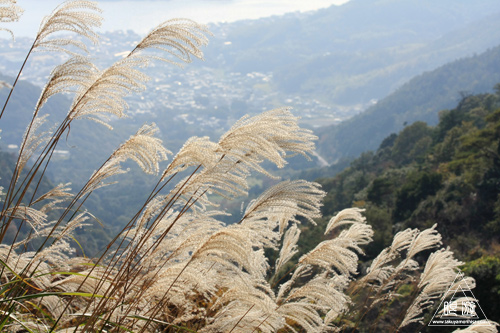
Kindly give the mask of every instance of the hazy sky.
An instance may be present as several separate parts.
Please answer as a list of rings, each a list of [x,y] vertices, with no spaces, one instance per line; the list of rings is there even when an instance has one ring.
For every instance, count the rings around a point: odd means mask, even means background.
[[[104,11],[103,16],[105,20],[101,30],[131,29],[144,34],[156,25],[168,19],[176,17],[190,18],[201,23],[218,22],[225,21],[229,22],[244,19],[252,19],[298,11],[307,11],[327,7],[333,4],[342,4],[350,0],[139,0],[115,0],[111,1],[97,0]],[[18,4],[26,10],[19,22],[5,26],[13,30],[16,36],[34,36],[37,30],[42,17],[49,14],[62,0],[18,0]]]

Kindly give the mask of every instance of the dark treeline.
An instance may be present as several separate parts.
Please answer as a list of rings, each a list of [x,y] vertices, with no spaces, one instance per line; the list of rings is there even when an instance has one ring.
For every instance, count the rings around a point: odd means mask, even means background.
[[[500,186],[500,85],[495,85],[496,93],[465,96],[454,109],[441,111],[438,126],[431,127],[422,121],[407,125],[399,134],[390,134],[375,152],[366,152],[352,162],[349,167],[332,178],[318,179],[327,193],[323,209],[324,219],[318,222],[323,226],[332,215],[346,207],[355,206],[366,209],[365,216],[375,230],[375,241],[368,247],[366,255],[372,257],[390,244],[394,234],[407,228],[427,228],[437,224],[437,228],[442,235],[444,245],[450,247],[465,264],[463,270],[475,278],[477,283],[475,294],[489,319],[499,320],[500,310],[498,300],[500,293]],[[308,251],[318,239],[326,237],[320,233],[321,228],[310,228],[303,230],[301,251]]]

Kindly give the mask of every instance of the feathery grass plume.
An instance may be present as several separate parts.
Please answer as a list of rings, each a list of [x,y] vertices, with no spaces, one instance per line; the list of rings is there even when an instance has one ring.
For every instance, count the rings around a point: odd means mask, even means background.
[[[318,332],[322,331],[323,325],[323,319],[320,317],[313,304],[301,301],[295,302],[288,302],[280,306],[277,311],[287,319],[284,327],[294,332],[298,332],[294,326],[298,325],[303,328],[307,332]]]
[[[459,267],[465,263],[454,258],[454,255],[449,248],[443,248],[432,253],[427,260],[425,267],[420,277],[420,281],[418,287],[424,290],[426,295],[430,297],[438,295],[441,295],[448,290],[456,278],[459,270]],[[473,284],[470,285],[473,289]]]
[[[163,173],[162,180],[163,180],[172,175],[183,171],[192,166],[200,166],[205,169],[212,167],[220,160],[221,156],[217,154],[218,144],[210,141],[208,137],[192,137],[187,140],[168,166]]]
[[[158,183],[140,210],[106,248],[101,257],[93,261],[75,256],[75,249],[69,245],[75,229],[85,224],[92,215],[81,206],[93,190],[106,185],[111,176],[123,173],[122,162],[132,158],[146,173],[159,174],[161,163],[170,153],[156,136],[158,129],[155,124],[144,125],[112,154],[68,205],[58,219],[47,222],[47,214],[53,215],[64,200],[71,198],[69,184],[61,184],[41,196],[33,195],[28,206],[10,199],[2,214],[7,220],[20,219],[29,222],[35,231],[13,245],[0,244],[0,330],[73,332],[106,331],[152,332],[181,330],[205,332],[311,332],[332,331],[347,320],[362,320],[365,311],[394,298],[395,292],[404,283],[413,282],[415,290],[394,326],[420,321],[422,313],[443,291],[460,263],[448,249],[434,252],[420,275],[416,255],[422,251],[435,248],[442,240],[435,227],[421,232],[412,228],[396,234],[391,245],[374,260],[366,276],[360,279],[356,276],[361,246],[372,241],[373,232],[358,208],[343,210],[329,221],[324,234],[335,233],[335,238],[320,243],[310,252],[302,256],[292,270],[290,279],[279,286],[269,274],[270,268],[264,250],[282,247],[276,265],[277,272],[295,255],[300,234],[298,225],[303,219],[313,224],[320,215],[321,200],[325,194],[317,184],[304,181],[284,181],[272,187],[250,203],[238,223],[227,225],[218,218],[226,212],[213,211],[212,194],[230,198],[246,193],[248,189],[247,177],[254,171],[270,175],[262,164],[266,159],[281,168],[288,157],[299,154],[307,158],[313,153],[315,136],[300,127],[288,108],[280,108],[252,117],[244,117],[215,143],[205,137],[189,139],[166,169],[160,174]],[[41,142],[39,130],[44,118],[37,113],[51,97],[59,93],[74,93],[74,99],[70,110],[32,170],[31,179],[49,163],[51,153],[74,119],[88,118],[107,125],[110,117],[124,117],[128,106],[123,97],[145,89],[144,82],[149,78],[139,70],[156,59],[177,64],[202,57],[201,46],[207,45],[207,28],[188,20],[170,20],[155,28],[126,56],[107,69],[100,70],[87,58],[74,54],[73,49],[87,50],[81,41],[55,37],[55,32],[70,31],[97,43],[97,36],[92,29],[100,24],[99,10],[94,2],[75,0],[64,3],[44,20],[32,49],[59,50],[74,55],[66,63],[54,69],[39,99],[20,154],[20,172]],[[175,175],[194,169],[168,192],[165,187]],[[369,286],[370,292],[356,294],[347,292]],[[36,252],[27,250],[41,239],[43,243]],[[475,284],[470,277],[453,284]],[[11,186],[9,199],[16,198],[16,186]],[[366,302],[356,305],[359,298]],[[13,3],[0,0],[0,4]]]
[[[144,275],[144,280],[149,282],[149,287],[144,289],[143,298],[150,300],[154,300],[156,304],[151,304],[151,314],[155,305],[159,304],[161,309],[155,318],[177,324],[181,323],[187,318],[181,319],[184,316],[191,316],[196,317],[201,320],[206,320],[207,308],[199,305],[204,302],[208,303],[216,297],[217,293],[222,287],[230,284],[232,272],[213,268],[213,263],[206,263],[200,262],[186,266],[184,261],[171,262],[158,273],[150,270]]]
[[[351,224],[364,223],[366,222],[366,218],[361,214],[364,210],[359,208],[349,208],[341,211],[331,218],[325,230],[325,235],[337,227],[347,224]]]
[[[69,198],[73,196],[74,195],[68,192],[72,190],[71,189],[70,187],[71,183],[67,183],[63,184],[61,183],[44,194],[40,196],[35,200],[34,200],[32,204],[35,204],[49,199],[53,200],[57,198],[59,198],[56,200],[59,200],[63,198]]]
[[[275,218],[279,223],[279,232],[283,233],[286,227],[289,222],[300,223],[298,217],[304,218],[315,226],[314,218],[321,217],[320,209],[322,200],[325,194],[320,188],[319,184],[296,179],[295,181],[283,181],[265,191],[256,199],[251,201],[248,205],[245,211],[242,219],[242,223],[252,223],[261,219],[266,219]]]
[[[63,227],[59,227],[54,234],[54,237],[58,240],[68,236],[71,236],[74,230],[78,228],[81,228],[85,226],[89,226],[92,224],[86,223],[83,222],[87,221],[91,217],[95,219],[95,217],[87,211],[86,210],[73,217],[72,217],[70,221]]]
[[[237,279],[231,283],[230,288],[220,296],[211,308],[218,309],[212,324],[206,327],[200,332],[247,332],[252,330],[256,330],[264,332],[275,332],[284,326],[285,322],[283,316],[276,312],[278,307],[275,302],[273,292],[269,288],[265,280],[254,278],[242,277]]]
[[[418,253],[435,247],[441,244],[441,240],[442,238],[440,234],[436,231],[437,224],[434,224],[431,228],[421,231],[414,239],[410,245],[408,251],[408,255],[407,253],[408,258],[412,258]]]
[[[144,82],[150,79],[147,75],[136,69],[136,67],[143,67],[147,65],[147,59],[141,57],[131,58],[127,57],[119,60],[106,70],[95,72],[91,67],[87,72],[83,72],[86,81],[81,81],[81,87],[76,94],[68,116],[69,120],[85,118],[102,124],[111,129],[113,128],[107,123],[112,115],[121,118],[127,115],[123,112],[128,108],[128,104],[124,101],[124,97],[134,92],[139,92],[145,89]]]
[[[289,108],[277,108],[252,117],[245,116],[233,125],[230,130],[220,138],[219,145],[225,155],[230,156],[236,161],[244,164],[249,168],[269,176],[272,176],[259,165],[265,158],[274,164],[281,169],[286,163],[285,158],[300,154],[309,159],[308,153],[312,153],[314,149],[314,145],[313,141],[317,139],[310,130],[303,129],[298,126],[298,118],[292,115]]]
[[[58,207],[57,205],[75,196],[71,192],[70,194],[71,188],[69,187],[72,183],[67,183],[65,184],[60,184],[55,187],[39,197],[33,201],[32,205],[43,202],[47,200],[50,202],[45,203],[40,209],[41,212],[46,213],[53,210],[58,209],[64,209],[64,207]]]
[[[359,279],[357,282],[358,286],[369,284],[377,283],[378,286],[382,286],[394,274],[395,267],[389,264],[400,257],[401,252],[408,248],[418,233],[418,230],[414,229],[407,229],[397,233],[394,237],[391,246],[388,247],[382,250],[372,262],[370,266],[367,270],[367,274]]]
[[[249,235],[248,229],[240,225],[228,226],[218,231],[212,235],[203,243],[199,247],[192,255],[192,260],[197,261],[214,262],[237,272],[244,270],[255,276],[265,276],[265,271],[268,267],[266,259],[262,251],[252,251],[253,244]],[[253,255],[249,255],[250,251]]]
[[[80,92],[79,97],[82,91],[86,91],[92,86],[99,71],[95,65],[86,57],[77,55],[72,57],[64,63],[57,66],[52,70],[46,85],[45,85],[35,108],[35,110],[40,110],[49,98],[59,93],[76,93]]]
[[[409,307],[399,327],[403,327],[413,322],[418,322],[423,324],[423,316],[421,316],[424,310],[432,306],[434,299],[445,298],[447,292],[457,277],[458,271],[458,267],[464,263],[455,259],[452,252],[448,249],[440,249],[429,256],[424,269],[419,278],[419,282],[417,287],[420,292]],[[474,279],[468,278],[471,284],[470,288],[475,286]]]
[[[149,125],[145,123],[140,129],[118,148],[112,154],[104,164],[96,171],[92,175],[82,191],[84,195],[102,187],[112,184],[114,182],[104,183],[108,178],[116,175],[128,172],[121,168],[121,163],[128,159],[135,161],[144,172],[152,174],[159,172],[159,162],[165,160],[170,152],[162,145],[162,141],[154,136],[159,131],[155,123]]]
[[[203,60],[203,53],[199,47],[208,45],[208,39],[206,35],[211,35],[206,26],[197,23],[188,19],[171,19],[159,25],[148,34],[136,47],[130,54],[139,53],[148,49],[155,49],[172,56],[186,63],[191,62],[191,55]],[[160,60],[177,65],[182,67],[182,63],[174,61],[163,56],[153,56],[152,58]]]
[[[366,244],[372,240],[373,231],[369,225],[365,224],[365,219],[358,216],[359,211],[354,210],[339,213],[340,219],[333,218],[334,222],[329,223],[330,227],[343,220],[342,216],[349,216],[351,225],[348,229],[342,231],[338,236],[333,239],[324,241],[319,244],[312,250],[308,253],[302,256],[299,260],[299,264],[304,265],[315,265],[321,267],[331,273],[344,275],[348,277],[357,272],[357,263],[358,257],[357,253],[363,254],[363,250],[358,245]]]
[[[159,258],[167,254],[169,258],[177,260],[184,260],[190,257],[195,250],[212,235],[221,230],[226,226],[214,216],[225,215],[218,211],[206,212],[194,211],[190,213],[184,213],[180,217],[171,210],[169,218],[163,217],[160,223],[155,228],[153,233],[150,238],[154,240],[164,235],[168,228],[169,232],[159,248],[161,252]]]
[[[22,171],[27,163],[39,147],[43,147],[46,143],[47,144],[50,138],[51,131],[46,131],[39,133],[37,133],[46,121],[46,119],[49,115],[48,114],[40,117],[35,117],[30,127],[28,127],[23,136],[22,144],[20,148],[19,155],[19,159],[16,171],[16,180],[19,179]]]
[[[364,245],[368,244],[373,241],[372,237],[374,233],[371,225],[366,224],[362,223],[355,223],[351,227],[347,229],[342,231],[338,237],[352,240],[356,244],[360,245]]]
[[[287,263],[298,251],[297,244],[300,234],[300,230],[294,223],[287,231],[284,236],[283,243],[279,256],[276,262],[275,269],[276,274],[286,262]]]
[[[159,170],[159,163],[167,159],[168,154],[172,153],[164,147],[161,139],[155,137],[159,130],[155,123],[151,124],[145,124],[133,135],[112,154],[111,159],[117,159],[122,160],[131,159],[136,162],[145,173],[152,174],[158,174]]]
[[[21,15],[24,11],[22,8],[16,5],[17,1],[18,0],[0,0],[0,22],[13,22],[18,21]]]
[[[111,185],[116,183],[116,181],[111,181],[105,182],[109,178],[121,174],[127,173],[128,170],[121,169],[120,161],[116,159],[111,159],[102,166],[92,174],[87,183],[84,187],[82,196],[88,194],[99,188]]]
[[[17,1],[15,0],[0,0],[0,22],[4,23],[9,22],[14,22],[18,21],[24,10],[20,7],[16,5]],[[0,26],[0,31],[6,31],[10,34],[13,39],[14,35],[11,30],[1,27]]]
[[[309,265],[318,266],[330,272],[348,276],[357,273],[357,263],[358,257],[356,252],[362,253],[361,249],[351,240],[343,238],[335,238],[335,239],[324,241],[319,244],[312,250],[308,253],[302,256],[299,260],[299,265]]]
[[[94,45],[98,43],[99,39],[99,35],[92,30],[101,25],[102,18],[99,14],[101,11],[96,2],[83,0],[69,0],[59,6],[49,15],[42,20],[33,48],[36,50],[61,51],[72,55],[76,54],[65,47],[69,46],[73,46],[82,50],[88,52],[87,48],[84,43],[74,38],[58,38],[48,39],[52,35],[64,31],[73,32],[80,36],[84,37],[91,41]]]
[[[19,219],[28,222],[32,228],[36,231],[38,227],[43,225],[45,223],[47,216],[46,214],[32,207],[26,206],[23,203],[18,205],[7,209],[5,215],[10,218]]]

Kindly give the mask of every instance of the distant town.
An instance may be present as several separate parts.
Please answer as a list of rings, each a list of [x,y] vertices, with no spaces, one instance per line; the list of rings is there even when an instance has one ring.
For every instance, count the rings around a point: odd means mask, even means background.
[[[145,71],[152,79],[145,84],[149,87],[141,93],[127,97],[130,115],[154,113],[161,111],[172,111],[176,118],[182,120],[187,124],[205,127],[226,129],[244,114],[252,114],[282,106],[291,106],[295,114],[301,117],[301,122],[313,128],[337,123],[365,109],[367,105],[344,107],[328,105],[315,98],[278,93],[273,87],[273,73],[250,72],[252,73],[226,72],[201,65],[187,66],[181,70],[174,66],[167,66],[159,61],[151,64]],[[137,33],[118,31],[104,34],[101,43],[98,47],[92,45],[88,47],[95,60],[96,65],[100,68],[104,68],[121,57],[125,57],[140,39]],[[37,52],[31,56],[21,78],[43,88],[52,69],[66,60],[68,56],[60,53]],[[0,39],[0,72],[5,75],[15,76],[32,42],[29,38],[19,38],[14,41],[10,39]]]

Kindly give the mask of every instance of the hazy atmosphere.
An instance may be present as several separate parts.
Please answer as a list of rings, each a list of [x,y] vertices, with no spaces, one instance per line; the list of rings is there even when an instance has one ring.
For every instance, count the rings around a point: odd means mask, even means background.
[[[146,33],[156,25],[169,18],[189,18],[201,23],[230,22],[246,19],[256,19],[264,17],[298,11],[303,12],[327,7],[333,4],[341,5],[349,0],[312,0],[306,1],[296,0],[290,1],[276,0],[272,1],[254,0],[137,0],[98,0],[100,7],[103,11],[104,21],[100,31],[127,30],[133,30],[141,34]],[[40,20],[62,2],[55,0],[21,0],[17,2],[26,9],[18,24],[13,24],[11,28],[16,29],[16,36],[33,36],[38,29]]]
[[[497,332],[500,307],[500,0],[317,0],[313,1],[209,0],[88,1],[84,0],[1,0],[0,13],[0,332],[239,332],[243,333],[330,332]]]

